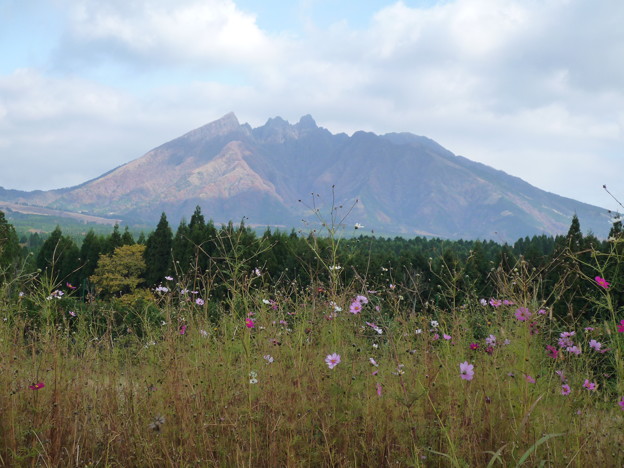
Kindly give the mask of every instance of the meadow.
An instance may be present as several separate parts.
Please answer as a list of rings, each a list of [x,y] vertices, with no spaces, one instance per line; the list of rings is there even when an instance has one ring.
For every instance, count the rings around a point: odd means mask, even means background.
[[[336,254],[320,263],[328,280],[301,286],[294,282],[271,282],[262,268],[245,268],[245,263],[228,264],[227,297],[218,301],[212,299],[213,276],[168,275],[158,287],[115,300],[81,299],[73,286],[49,273],[21,273],[0,285],[0,466],[99,466],[103,467],[278,466],[423,466],[551,466],[555,467],[620,466],[624,457],[624,312],[616,307],[612,295],[623,288],[607,276],[608,266],[619,265],[622,239],[615,239],[610,254],[590,256],[592,274],[580,277],[594,294],[593,316],[557,317],[548,303],[557,295],[543,289],[542,274],[520,259],[513,269],[493,268],[487,278],[496,294],[480,298],[475,291],[464,291],[458,303],[453,277],[443,278],[440,294],[450,300],[441,302],[419,301],[415,286],[384,282],[371,285],[363,275],[344,282],[345,265],[335,264]]]

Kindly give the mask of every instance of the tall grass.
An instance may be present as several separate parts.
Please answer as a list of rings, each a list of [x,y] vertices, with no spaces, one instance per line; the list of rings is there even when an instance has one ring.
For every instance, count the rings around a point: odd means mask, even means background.
[[[519,265],[510,275],[497,274],[500,298],[477,298],[445,309],[430,303],[416,310],[401,285],[341,284],[339,274],[332,274],[332,287],[303,290],[290,283],[274,289],[257,272],[235,269],[237,281],[231,284],[227,302],[210,302],[206,291],[187,291],[182,280],[169,280],[167,289],[135,302],[85,303],[72,299],[70,291],[58,299],[48,282],[29,277],[2,290],[0,321],[0,466],[220,466],[619,466],[624,458],[624,388],[621,357],[624,333],[619,332],[620,311],[611,310],[612,319],[603,323],[566,325],[551,316],[539,278]],[[460,362],[475,366],[471,380],[461,377]],[[340,354],[340,363],[331,369],[324,359],[332,353]],[[559,340],[566,331],[580,355]],[[610,307],[607,287],[603,307]]]

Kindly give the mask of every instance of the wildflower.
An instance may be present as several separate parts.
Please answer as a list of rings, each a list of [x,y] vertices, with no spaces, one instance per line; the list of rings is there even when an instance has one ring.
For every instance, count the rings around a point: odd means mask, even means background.
[[[382,396],[382,385],[381,383],[377,383],[376,386],[377,395],[380,397]]]
[[[250,378],[249,383],[251,384],[255,384],[258,382],[257,377],[257,373],[254,371],[250,371],[249,376]]]
[[[248,318],[245,320],[245,324],[247,328],[251,328],[250,329],[255,327],[255,324],[253,320],[254,319]]]
[[[422,329],[418,328],[420,329],[416,329],[415,332],[415,334],[420,334],[422,333]]]
[[[361,303],[362,304],[368,304],[368,302],[369,302],[367,297],[362,295],[358,295],[355,299],[355,301],[357,301]]]
[[[528,383],[535,384],[536,382],[534,378],[532,376],[525,374],[525,379]]]
[[[394,284],[389,284],[389,288],[392,290],[394,290],[396,287],[396,285]]]
[[[326,364],[328,365],[329,369],[333,369],[335,367],[341,362],[341,358],[339,354],[335,353],[329,355],[327,355],[325,359]]]
[[[451,336],[447,334],[443,334],[443,338],[448,341],[449,340],[453,339],[452,338]]]
[[[561,389],[561,395],[566,396],[570,394],[571,392],[571,387],[567,384],[562,384]]]
[[[383,334],[383,330],[379,327],[373,323],[367,322],[365,323],[372,328],[379,334]]]
[[[620,333],[624,333],[624,320],[621,320],[619,325],[617,325],[617,331]]]
[[[34,390],[38,390],[45,387],[45,385],[43,382],[39,382],[35,384],[29,386],[29,389]]]
[[[567,380],[564,374],[564,371],[560,370],[556,370],[555,372],[560,378],[562,382],[566,382]]]
[[[169,276],[165,276],[165,278],[164,279],[168,281],[173,281],[173,277]]]
[[[436,328],[440,325],[439,324],[438,321],[434,320],[433,319],[430,323],[431,327]]]
[[[263,358],[268,362],[266,363],[270,364],[274,362],[274,358],[270,355],[264,355]]]
[[[69,315],[73,317],[76,317],[77,316],[76,312],[72,311],[68,311]]]
[[[262,299],[262,302],[267,305],[271,304],[271,301],[270,301],[266,299]]]
[[[508,339],[505,339],[503,343],[504,346],[510,345],[511,343],[512,342]]]
[[[401,376],[401,375],[405,374],[405,371],[403,370],[404,364],[399,364],[397,367],[396,372],[392,372],[393,375]]]
[[[475,343],[471,343],[470,345],[470,349],[473,350],[477,350],[479,348],[479,344]]]
[[[493,299],[492,297],[489,301],[489,304],[493,307],[497,308],[501,306],[502,305],[502,301],[498,299]]]
[[[465,380],[469,381],[473,379],[474,373],[474,366],[466,361],[462,363],[460,363],[460,377]]]
[[[204,337],[208,336],[208,332],[206,330],[200,329],[199,331],[200,335]]]
[[[567,346],[566,351],[572,354],[579,355],[581,354],[581,350],[576,345],[574,346],[568,347]]]
[[[487,306],[488,303],[486,299],[482,298],[479,301],[482,306]]]
[[[504,299],[506,300],[503,300],[502,304],[507,306],[510,305],[515,305],[515,302],[514,302],[510,300]]]
[[[380,346],[376,343],[373,343],[372,346],[372,347],[376,349]]]
[[[342,267],[338,265],[333,265],[328,268],[333,271],[335,270],[336,271],[342,269]]]
[[[591,382],[587,379],[585,379],[584,385],[582,386],[590,391],[594,391],[596,390],[598,385],[594,382]]]
[[[66,281],[66,285],[70,290],[74,290],[78,288],[77,287],[72,285],[71,283],[67,282]]]
[[[515,316],[517,320],[521,321],[525,321],[532,316],[532,315],[528,308],[524,307],[519,307],[521,308],[516,309]]]
[[[493,347],[496,346],[496,338],[494,335],[490,334],[485,340],[486,344]]]
[[[374,366],[377,367],[378,367],[378,363],[376,362],[374,358],[369,358],[370,363]]]
[[[184,324],[180,326],[179,331],[180,335],[184,335],[186,331],[187,327],[187,326],[188,325]]]
[[[546,348],[547,352],[547,356],[553,358],[553,359],[557,359],[559,356],[559,352],[557,348],[553,346],[549,345],[547,345]]]
[[[608,282],[603,278],[599,276],[596,276],[595,279],[596,283],[600,286],[605,289],[608,289],[610,285],[610,283]]]
[[[585,326],[584,331],[589,332],[594,331],[594,328],[592,327],[586,327]]]
[[[358,301],[353,301],[350,306],[349,309],[349,311],[353,314],[358,314],[361,312],[362,308],[362,304]]]
[[[548,312],[544,309],[539,309],[537,312],[538,315],[546,315],[547,313]]]
[[[435,341],[439,340],[440,336],[438,333],[435,333],[432,338]]]
[[[203,306],[205,303],[203,299],[199,298],[198,297],[195,301],[195,303],[199,306]]]
[[[161,285],[159,285],[159,286],[155,288],[155,292],[162,293],[166,293],[170,290],[168,288]]]
[[[160,431],[161,426],[164,425],[165,421],[165,417],[161,415],[157,415],[153,420],[148,426],[151,429],[157,432]]]
[[[486,353],[490,354],[491,356],[492,352],[493,354],[494,348],[493,346],[489,346],[485,348]]]
[[[624,395],[622,398],[621,396],[621,400],[618,403],[618,404],[623,411],[624,409]]]
[[[600,351],[602,346],[602,344],[594,339],[591,339],[588,346],[596,351]]]
[[[256,267],[253,271],[255,275],[259,277],[262,274],[260,269]]]

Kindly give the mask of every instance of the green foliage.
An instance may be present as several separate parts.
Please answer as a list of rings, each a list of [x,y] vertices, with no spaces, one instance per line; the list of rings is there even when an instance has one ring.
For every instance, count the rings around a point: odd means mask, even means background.
[[[173,235],[165,214],[163,212],[155,231],[148,236],[144,253],[144,257],[147,267],[145,273],[145,281],[148,286],[153,286],[164,280],[164,277],[169,273],[171,266],[171,256]]]
[[[138,244],[134,245],[117,247],[112,254],[101,254],[98,261],[97,267],[94,273],[90,278],[91,282],[97,287],[98,293],[104,297],[118,297],[135,292],[138,285],[143,281],[142,277],[146,267],[144,257],[145,246]]]
[[[6,269],[17,262],[21,255],[21,250],[16,232],[13,226],[7,222],[4,213],[0,210],[0,280],[2,279],[2,275],[5,270]]]

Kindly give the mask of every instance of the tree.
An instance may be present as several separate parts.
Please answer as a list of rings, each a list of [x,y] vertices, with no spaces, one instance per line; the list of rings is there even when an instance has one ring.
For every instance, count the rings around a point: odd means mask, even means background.
[[[150,286],[154,285],[163,280],[164,276],[168,274],[171,264],[171,255],[173,235],[168,223],[165,213],[162,213],[160,220],[155,231],[148,236],[144,253],[144,257],[146,265],[145,277],[146,283]]]
[[[73,283],[77,282],[78,277],[77,273],[81,266],[79,259],[80,252],[74,241],[69,237],[63,236],[60,228],[58,225],[48,238],[43,244],[37,256],[36,263],[37,267],[49,275],[56,281],[60,281]]]
[[[13,226],[6,221],[4,213],[0,210],[0,273],[4,267],[5,268],[9,266],[19,258],[21,249],[20,250],[19,239]]]
[[[132,294],[142,281],[141,277],[145,271],[146,265],[143,257],[146,247],[138,244],[117,247],[112,254],[102,254],[99,259],[96,270],[89,280],[96,286],[99,293],[105,297],[119,297],[125,294]]]
[[[86,235],[82,243],[80,251],[80,257],[83,265],[82,274],[82,278],[89,278],[94,272],[97,266],[98,261],[103,249],[102,240],[96,235],[92,229],[86,234]]]

